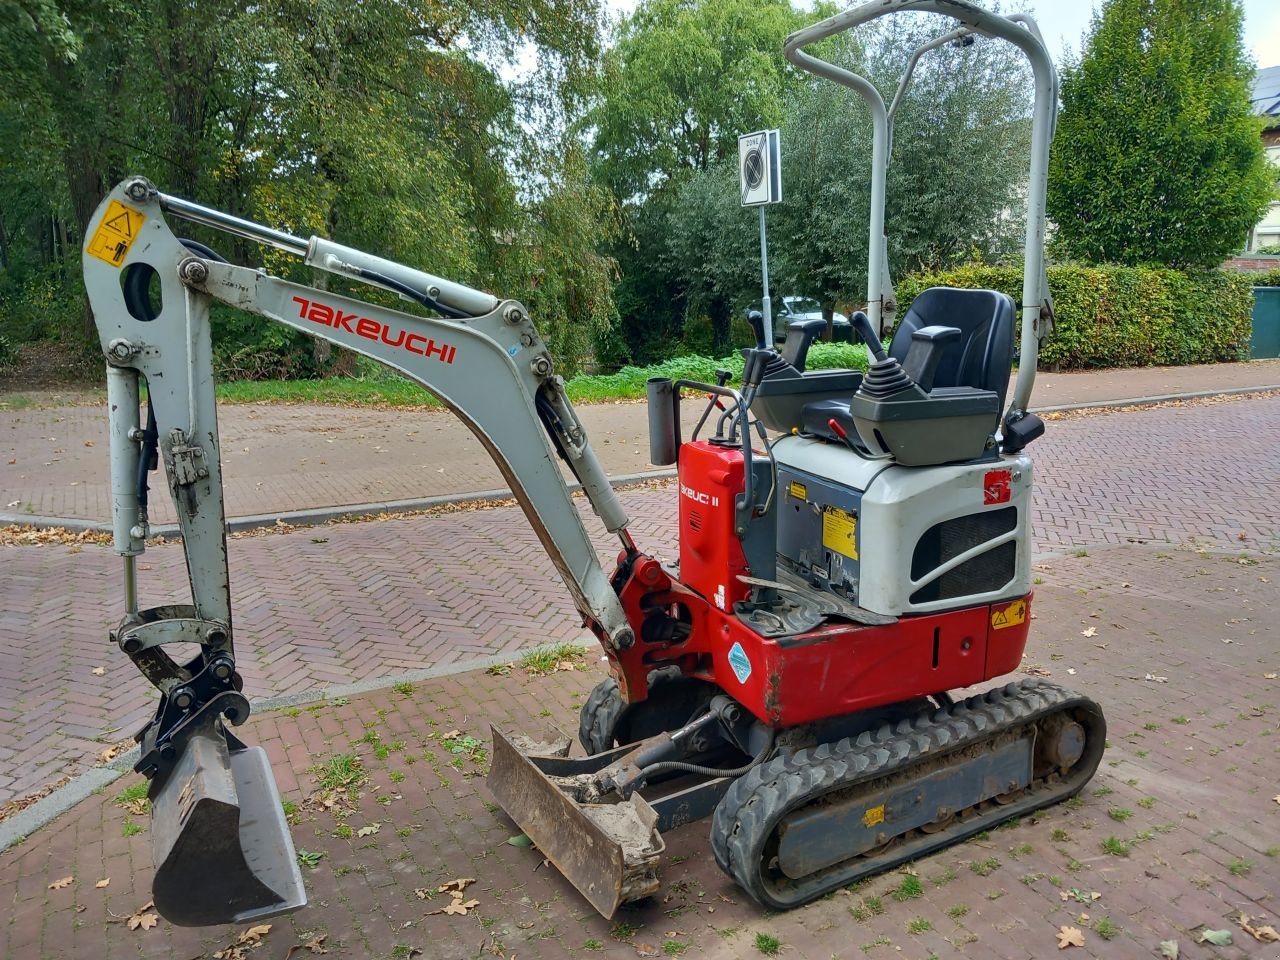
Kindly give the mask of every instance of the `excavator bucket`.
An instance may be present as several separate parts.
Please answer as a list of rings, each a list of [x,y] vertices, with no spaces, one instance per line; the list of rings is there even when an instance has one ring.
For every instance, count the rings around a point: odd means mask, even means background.
[[[265,751],[257,746],[230,751],[222,733],[212,728],[191,735],[171,775],[152,799],[153,853],[155,868],[152,892],[156,910],[167,920],[179,926],[199,926],[246,922],[289,912],[306,905],[306,896],[289,829]]]
[[[581,771],[612,754],[580,760],[568,760],[558,757],[525,755],[511,739],[494,726],[492,762],[487,784],[499,803],[545,856],[605,918],[611,918],[622,903],[652,895],[659,890],[658,860],[665,847],[658,829],[658,813],[639,794],[619,803],[579,804],[552,779],[559,771]]]

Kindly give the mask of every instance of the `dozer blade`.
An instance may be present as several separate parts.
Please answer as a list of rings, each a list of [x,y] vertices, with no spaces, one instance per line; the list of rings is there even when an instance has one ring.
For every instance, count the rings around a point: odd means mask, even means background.
[[[538,760],[555,765],[554,759],[525,757],[499,729],[493,727],[493,762],[486,782],[500,804],[544,855],[606,919],[612,917],[621,903],[652,895],[658,891],[657,861],[665,846],[657,828],[658,815],[644,799],[634,794],[628,801],[608,804],[580,804],[564,792],[537,765]]]
[[[257,746],[229,752],[225,737],[212,727],[191,735],[169,778],[153,799],[152,810],[154,874],[152,893],[156,910],[167,920],[179,926],[199,926],[245,922],[294,911],[306,904],[306,896],[289,829],[265,751]]]

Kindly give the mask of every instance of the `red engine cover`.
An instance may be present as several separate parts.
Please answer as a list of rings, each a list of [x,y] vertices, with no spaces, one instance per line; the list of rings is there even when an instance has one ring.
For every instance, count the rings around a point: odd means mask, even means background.
[[[738,574],[749,574],[744,553],[736,531],[735,503],[744,486],[745,468],[741,449],[712,445],[704,440],[681,445],[678,471],[680,499],[679,506],[680,580],[722,610],[731,610],[734,603],[747,597],[750,588],[738,579]]]

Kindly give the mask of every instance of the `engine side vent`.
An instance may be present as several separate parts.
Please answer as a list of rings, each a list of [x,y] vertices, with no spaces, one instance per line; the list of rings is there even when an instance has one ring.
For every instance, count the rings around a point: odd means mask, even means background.
[[[948,520],[933,526],[922,535],[913,552],[911,576],[917,580],[958,555],[1015,529],[1017,525],[1017,508],[1012,506],[994,511],[986,511]],[[915,592],[909,600],[913,604],[952,599],[999,590],[1015,578],[1017,543],[1010,541],[971,558]]]
[[[688,526],[695,531],[702,529],[702,516],[699,510],[690,510],[687,516]]]

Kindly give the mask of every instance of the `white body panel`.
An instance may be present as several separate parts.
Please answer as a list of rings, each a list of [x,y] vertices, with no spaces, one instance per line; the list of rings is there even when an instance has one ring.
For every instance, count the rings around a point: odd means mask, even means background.
[[[834,443],[794,436],[781,438],[773,448],[778,464],[838,483],[862,493],[858,518],[859,568],[858,605],[873,612],[889,615],[919,614],[1014,599],[1030,593],[1030,502],[1032,486],[1032,460],[1024,454],[1002,458],[998,461],[915,468],[901,467],[888,460],[870,460]],[[1016,523],[1007,529],[912,576],[913,556],[922,537],[936,525],[1010,507],[1017,509]],[[1011,542],[1015,553],[1007,582],[981,592],[912,602],[912,596],[969,559],[980,556]],[[1008,500],[985,504],[988,473],[1008,471]],[[778,522],[788,522],[784,511]]]

